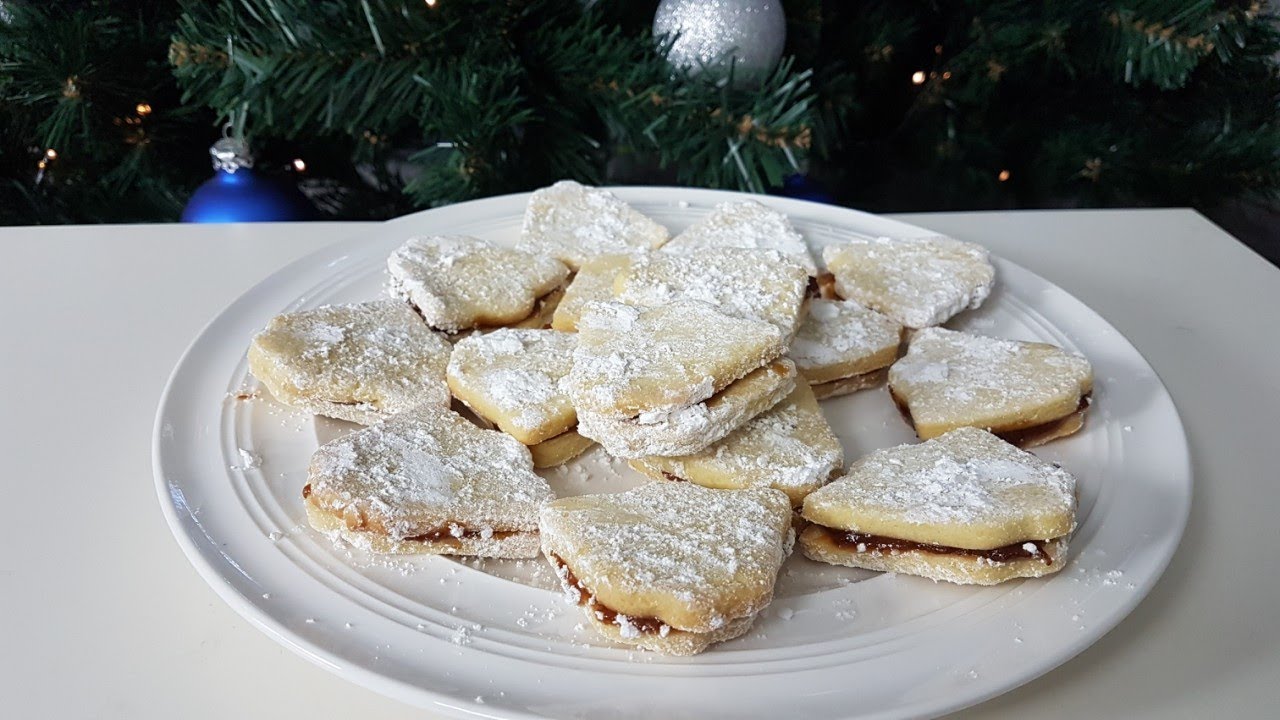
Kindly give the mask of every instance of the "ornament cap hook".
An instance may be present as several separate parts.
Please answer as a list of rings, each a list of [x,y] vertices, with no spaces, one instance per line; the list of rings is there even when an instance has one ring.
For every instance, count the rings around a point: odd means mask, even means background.
[[[213,168],[218,171],[234,173],[241,169],[252,168],[255,163],[248,145],[243,139],[231,136],[231,123],[227,123],[223,128],[224,136],[213,144],[209,150],[212,161]]]

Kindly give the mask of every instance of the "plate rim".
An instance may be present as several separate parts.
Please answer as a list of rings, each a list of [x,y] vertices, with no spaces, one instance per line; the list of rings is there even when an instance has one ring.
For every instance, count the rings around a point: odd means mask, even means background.
[[[193,353],[214,327],[236,307],[250,302],[252,296],[319,257],[361,242],[360,231],[354,230],[351,236],[315,249],[283,265],[251,286],[214,315],[191,340],[173,367],[158,401],[152,436],[152,465],[157,497],[170,532],[199,576],[238,614],[268,636],[318,666],[370,690],[417,707],[425,707],[423,700],[429,700],[432,711],[455,717],[491,716],[500,707],[478,703],[398,679],[347,661],[338,652],[291,630],[280,620],[254,605],[248,597],[227,581],[221,569],[207,557],[185,527],[165,469],[164,446],[165,419],[172,412],[179,375],[194,360]],[[1050,287],[1056,288],[1091,313],[1145,364],[1171,410],[1181,448],[1175,463],[1180,472],[1170,480],[1179,482],[1179,514],[1166,539],[1148,577],[1118,604],[1105,621],[1072,642],[1059,646],[1051,661],[1036,660],[1034,671],[1020,674],[982,692],[959,699],[943,698],[911,702],[878,714],[857,717],[891,717],[945,713],[976,705],[1027,683],[1064,664],[1101,639],[1127,618],[1163,577],[1184,536],[1194,494],[1194,470],[1184,422],[1167,385],[1139,349],[1098,312],[1078,298],[1024,266],[997,255]],[[875,223],[892,225],[906,236],[940,234],[927,228],[859,210],[794,199],[718,190],[664,186],[610,186],[606,188],[628,202],[658,202],[676,205],[686,201],[727,201],[759,198],[776,207],[797,205],[844,215],[851,220],[873,218]],[[431,213],[446,226],[450,215],[465,215],[474,208],[527,200],[529,192],[483,198],[418,212],[372,226],[379,234],[398,224],[410,224]],[[548,717],[503,705],[500,716],[525,719]]]

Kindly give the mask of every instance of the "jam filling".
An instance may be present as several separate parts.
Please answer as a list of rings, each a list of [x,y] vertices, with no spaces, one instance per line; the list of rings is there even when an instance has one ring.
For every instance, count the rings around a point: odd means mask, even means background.
[[[668,472],[662,471],[661,473],[664,478],[669,481],[680,482],[690,482],[686,479],[678,476]]]
[[[514,535],[518,531],[496,530],[475,530],[459,526],[453,528],[438,528],[427,532],[402,538],[405,541],[428,542],[479,538],[487,537],[491,539],[498,540]]]
[[[841,300],[835,289],[835,279],[834,275],[828,272],[822,272],[815,278],[811,277],[809,284],[809,297],[833,300]]]
[[[808,283],[806,289],[806,298],[821,298],[821,286],[817,277],[810,276],[808,279]]]
[[[561,558],[554,554],[549,554],[550,559],[554,562],[565,583],[578,591],[578,605],[589,607],[597,618],[608,624],[622,625],[618,620],[620,613],[598,602],[590,591],[585,588]],[[625,615],[625,621],[641,634],[664,635],[671,632],[679,632],[660,619],[651,617],[640,617]],[[668,631],[663,632],[664,626]]]
[[[502,530],[476,530],[458,526],[433,529],[427,532],[401,538],[402,541],[431,542],[479,538],[487,538],[499,540],[516,534],[520,531]],[[302,488],[302,495],[304,499],[309,499],[312,493],[312,488],[310,482]]]
[[[1090,403],[1090,394],[1082,396],[1079,404],[1073,412],[1062,418],[1026,428],[993,433],[1005,441],[1015,445],[1019,445],[1042,434],[1051,432],[1059,426],[1071,421],[1075,416],[1086,411]]]
[[[1086,411],[1091,403],[1091,392],[1082,395],[1076,409],[1067,415],[1057,419],[1024,428],[1014,430],[998,431],[991,430],[992,434],[1013,445],[1019,445],[1042,434],[1046,433],[1068,422],[1077,415]],[[914,429],[915,425],[909,409],[904,401],[891,389],[890,394],[899,412],[907,423]]]
[[[775,361],[766,366],[762,366],[777,375],[784,375],[787,371],[787,366],[783,363],[779,361]],[[744,378],[739,378],[719,390],[710,397],[692,404],[692,405],[708,403],[712,401],[736,382]],[[631,421],[638,421],[640,415],[638,414],[627,419]]]
[[[902,539],[848,531],[842,531],[819,525],[834,544],[860,552],[901,552],[914,551],[945,555],[962,555],[986,559],[992,562],[1008,562],[1016,560],[1038,558],[1043,560],[1046,565],[1053,565],[1053,559],[1047,551],[1047,541],[1039,540],[1028,540],[986,550],[981,550],[914,542]]]

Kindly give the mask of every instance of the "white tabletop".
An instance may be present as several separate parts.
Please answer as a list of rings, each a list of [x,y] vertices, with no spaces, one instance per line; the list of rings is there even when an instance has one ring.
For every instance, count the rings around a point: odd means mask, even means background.
[[[10,550],[0,568],[0,599],[5,627],[0,649],[0,694],[11,717],[209,718],[356,717],[366,720],[407,717],[415,711],[337,678],[278,645],[225,607],[187,563],[162,518],[154,493],[150,458],[152,423],[161,389],[182,351],[203,325],[232,300],[287,261],[361,231],[361,224],[301,224],[0,228],[0,315],[2,319],[0,452]],[[1274,434],[1280,423],[1280,272],[1191,210],[976,213],[900,216],[907,221],[980,243],[1046,277],[1097,310],[1138,346],[1169,387],[1188,432],[1195,472],[1194,504],[1182,545],[1157,587],[1121,625],[1077,658],[1028,685],[960,714],[976,718],[1271,716],[1280,697],[1280,553],[1276,552],[1280,498]]]

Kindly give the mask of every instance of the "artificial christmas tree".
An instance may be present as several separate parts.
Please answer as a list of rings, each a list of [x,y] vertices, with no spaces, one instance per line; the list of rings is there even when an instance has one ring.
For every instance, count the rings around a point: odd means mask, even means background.
[[[842,203],[878,210],[1004,207],[1215,204],[1225,198],[1272,194],[1280,181],[1280,133],[1275,124],[1279,40],[1273,15],[1260,3],[1171,1],[905,4],[886,0],[785,2],[786,44],[781,63],[745,83],[732,62],[705,69],[666,57],[678,38],[651,35],[658,3],[558,0],[227,0],[158,6],[136,0],[85,0],[51,5],[8,1],[0,40],[0,223],[173,220],[207,173],[205,150],[227,120],[257,151],[257,172],[299,185],[324,218],[379,218],[473,197],[530,189],[567,177],[590,183],[659,182],[770,192],[803,170],[800,186]]]

